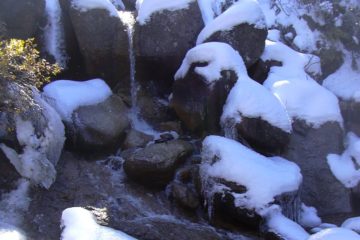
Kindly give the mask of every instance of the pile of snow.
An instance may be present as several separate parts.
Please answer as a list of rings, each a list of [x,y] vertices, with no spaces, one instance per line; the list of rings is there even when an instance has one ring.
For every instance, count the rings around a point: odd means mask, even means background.
[[[354,70],[351,68],[352,63],[352,59],[349,53],[347,53],[344,63],[336,72],[330,75],[324,80],[323,85],[325,87],[335,94],[335,95],[344,100],[360,102],[360,71]]]
[[[136,240],[136,239],[120,231],[115,230],[110,228],[98,225],[95,220],[91,212],[82,208],[78,207],[75,207],[66,209],[62,212],[61,222],[61,226],[63,229],[61,236],[61,240],[116,240]]]
[[[80,11],[85,12],[94,9],[104,9],[108,11],[110,16],[116,17],[118,16],[117,11],[117,10],[110,0],[71,0],[72,6],[74,8]]]
[[[360,217],[352,217],[354,218],[350,218],[344,221],[341,226],[343,228],[349,229],[356,232],[360,234]]]
[[[60,5],[59,0],[46,0],[46,8],[47,20],[48,22],[45,28],[45,42],[47,51],[54,57],[56,61],[61,67],[66,68],[67,61],[68,59],[66,55],[64,43],[64,31],[62,22],[61,17],[61,9]]]
[[[140,25],[144,25],[150,19],[151,15],[157,12],[160,12],[164,10],[170,11],[174,11],[183,9],[187,9],[189,7],[190,3],[194,2],[196,0],[170,0],[172,1],[166,0],[143,0],[139,1],[139,0],[137,2],[138,15],[136,19],[139,23]]]
[[[299,222],[300,225],[306,228],[312,228],[317,227],[321,224],[321,220],[319,216],[317,214],[317,210],[313,207],[306,206],[306,205],[302,203],[300,215]]]
[[[196,44],[201,44],[214,33],[220,31],[225,31],[230,30],[234,27],[241,24],[246,23],[252,25],[256,28],[262,29],[266,27],[264,15],[257,1],[255,0],[243,0],[236,3],[220,15],[213,20],[208,23],[200,33],[197,39]]]
[[[43,90],[43,96],[50,105],[54,107],[64,121],[71,121],[71,117],[74,110],[75,110],[79,107],[84,106],[97,104],[107,99],[112,93],[111,89],[109,87],[103,80],[99,79],[95,79],[82,82],[67,80],[58,80],[46,85]]]
[[[20,175],[25,178],[29,179],[33,184],[40,185],[48,189],[56,179],[56,172],[55,167],[60,156],[65,139],[65,133],[64,126],[57,112],[44,101],[39,97],[41,96],[35,94],[35,101],[42,107],[44,116],[47,120],[47,126],[43,133],[43,136],[37,136],[33,123],[29,121],[25,121],[20,117],[16,117],[16,128],[17,140],[22,147],[22,152],[19,154],[13,149],[5,145],[4,143],[0,144],[0,148],[5,154]]]
[[[210,42],[208,43],[200,44],[188,51],[180,67],[175,75],[175,80],[180,79],[185,77],[193,63],[209,63],[205,66],[199,66],[194,69],[196,73],[204,77],[206,81],[210,83],[221,78],[221,71],[226,70],[232,70],[239,76],[245,72],[246,74],[246,69],[242,59],[237,51],[235,50],[229,45],[225,43],[215,42]]]
[[[279,157],[274,157],[268,158],[259,154],[244,146],[239,142],[219,136],[209,136],[204,139],[202,155],[203,163],[201,169],[201,175],[203,180],[208,181],[210,177],[224,179],[228,181],[234,182],[247,188],[247,192],[240,194],[234,194],[235,200],[235,204],[240,207],[244,207],[250,209],[254,209],[259,213],[268,207],[267,205],[273,201],[275,197],[283,193],[296,191],[302,182],[302,176],[299,168],[296,164]],[[211,162],[215,159],[219,159],[214,163]]]
[[[330,228],[321,231],[315,234],[310,236],[311,237],[307,239],[309,240],[360,240],[360,235],[359,235],[352,231],[344,228]]]
[[[309,238],[309,234],[298,224],[284,216],[281,212],[280,210],[276,209],[272,211],[270,211],[266,217],[266,221],[267,225],[271,231],[278,234],[285,239],[290,240],[306,240]]]
[[[267,40],[264,53],[261,58],[265,61],[270,60],[274,60],[282,62],[282,66],[275,66],[271,68],[269,75],[264,84],[282,103],[285,106],[288,113],[292,119],[300,119],[305,121],[310,125],[316,128],[329,121],[335,121],[342,124],[342,118],[338,103],[337,97],[329,91],[320,85],[307,74],[305,70],[310,71],[313,73],[318,73],[320,68],[319,64],[314,64],[318,62],[318,58],[312,55],[299,53],[279,42],[273,42]]]
[[[327,155],[327,161],[331,170],[333,174],[345,187],[350,188],[357,186],[360,181],[360,138],[355,135],[355,134],[351,132],[347,134],[345,145],[346,143],[347,147],[342,155],[332,154]]]

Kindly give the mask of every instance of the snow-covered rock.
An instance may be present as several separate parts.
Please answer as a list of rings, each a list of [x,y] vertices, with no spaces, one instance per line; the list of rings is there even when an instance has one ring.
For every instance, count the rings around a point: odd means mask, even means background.
[[[300,216],[299,220],[299,224],[304,227],[307,228],[313,228],[318,226],[321,224],[321,220],[319,216],[317,214],[317,210],[313,207],[306,206],[306,205],[302,203]]]
[[[246,66],[250,66],[258,60],[264,48],[264,44],[267,34],[267,30],[264,15],[256,0],[246,0],[244,1],[239,1],[213,20],[208,23],[200,33],[197,39],[196,43],[199,44],[206,42],[224,42],[229,44],[240,53],[245,62]]]
[[[349,229],[360,234],[360,217],[352,217],[354,218],[350,218],[344,221],[341,226],[343,228]]]
[[[96,223],[95,219],[91,212],[83,208],[78,207],[66,208],[62,213],[61,220],[61,225],[63,229],[61,236],[61,240],[106,240],[110,239],[117,240],[136,240],[136,239],[120,231],[106,227],[100,225]]]
[[[360,240],[360,235],[359,235],[352,231],[344,228],[328,228],[310,236],[308,239],[309,240],[346,240]]]
[[[199,45],[189,50],[184,59],[182,64],[175,75],[175,81],[173,87],[173,92],[170,104],[174,109],[181,120],[185,123],[186,127],[193,131],[198,132],[208,131],[214,133],[219,132],[220,128],[219,122],[222,111],[227,95],[237,79],[241,72],[247,71],[238,53],[228,45],[224,43],[211,42]]]
[[[110,15],[114,17],[117,17],[117,12],[116,8],[112,3],[110,0],[71,0],[72,6],[74,8],[80,11],[85,12],[94,9],[103,9],[107,10]]]
[[[291,194],[297,191],[302,181],[302,178],[299,167],[295,164],[280,157],[265,157],[244,146],[240,143],[233,140],[218,136],[208,136],[203,140],[202,159],[200,173],[202,184],[201,189],[208,205],[210,217],[217,213],[219,207],[223,209],[232,209],[232,214],[239,215],[235,218],[242,218],[243,223],[257,227],[258,221],[267,213],[269,208],[274,204],[279,204],[286,208],[292,208],[292,218],[300,210],[295,208],[298,204],[296,194]],[[287,200],[283,202],[279,199],[283,195],[287,195]],[[284,212],[288,211],[284,208]],[[248,219],[250,223],[246,223]]]
[[[1,136],[1,141],[0,148],[19,174],[23,177],[28,179],[34,184],[49,188],[55,180],[56,176],[56,172],[55,167],[61,154],[65,138],[64,126],[58,113],[40,97],[40,94],[34,90],[32,95],[25,101],[33,101],[33,103],[27,102],[28,106],[27,112],[23,109],[21,113],[12,112],[4,113],[7,119],[5,122],[6,129],[14,129],[11,131],[7,130],[7,134]],[[17,96],[16,94],[20,95],[21,88],[14,84],[8,90]],[[18,101],[21,106],[23,100],[21,96]]]

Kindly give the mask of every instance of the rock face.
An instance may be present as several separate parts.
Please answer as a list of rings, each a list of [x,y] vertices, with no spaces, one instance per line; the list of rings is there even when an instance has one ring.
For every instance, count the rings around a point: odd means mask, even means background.
[[[350,199],[350,191],[345,188],[333,175],[327,163],[326,157],[330,153],[340,154],[343,150],[343,132],[338,123],[328,122],[316,129],[312,128],[302,121],[296,120],[293,124],[293,133],[291,136],[289,145],[285,155],[286,158],[298,164],[301,169],[303,176],[303,184],[301,190],[301,197],[306,205],[313,206],[317,209],[320,216],[341,213],[351,212]]]
[[[344,125],[346,132],[353,132],[357,135],[360,136],[360,121],[359,123],[360,115],[360,103],[352,101],[340,101],[340,107],[342,115],[344,119]]]
[[[5,37],[12,38],[27,39],[36,37],[44,21],[45,13],[45,0],[18,0],[15,5],[13,0],[2,0],[0,3],[0,21],[2,21],[6,24],[7,32],[7,36]]]
[[[71,0],[63,0],[63,5],[70,17],[73,29],[85,66],[85,71],[89,78],[98,77],[103,78],[111,88],[119,86],[125,91],[129,92],[130,85],[129,80],[129,63],[128,50],[129,46],[128,42],[127,29],[125,25],[118,16],[111,16],[108,11],[104,9],[93,9],[86,11],[80,11],[71,6]]]
[[[127,134],[127,135],[124,141],[123,146],[124,149],[139,148],[139,147],[141,148],[146,146],[146,144],[153,140],[153,137],[151,136],[133,129],[131,129]]]
[[[48,105],[45,101],[41,99],[39,93],[33,91],[32,93],[28,91],[16,84],[9,84],[6,90],[5,96],[8,96],[7,101],[13,104],[14,109],[19,109],[19,112],[12,109],[2,109],[0,113],[1,124],[0,125],[0,145],[1,155],[0,153],[1,164],[5,172],[2,173],[0,178],[8,185],[14,180],[21,176],[28,179],[35,185],[39,185],[48,189],[55,180],[56,174],[55,166],[56,166],[62,150],[65,139],[64,134],[64,126],[61,121],[60,117],[53,108]],[[5,171],[6,169],[10,172]]]
[[[174,82],[173,89],[173,95],[170,104],[187,128],[193,132],[202,133],[206,132],[211,133],[218,133],[220,129],[220,118],[227,96],[237,79],[237,75],[232,71],[221,71],[221,78],[210,84],[200,75],[194,71],[195,66],[200,66],[203,64],[197,63],[192,65],[186,76],[182,79],[178,79]]]
[[[120,146],[125,136],[125,131],[130,125],[128,118],[128,109],[119,97],[115,95],[111,95],[107,100],[95,105],[85,106],[80,107],[73,112],[72,117],[72,123],[66,123],[68,130],[68,137],[73,146],[88,151],[96,151],[109,149],[113,149]]]
[[[127,156],[124,156],[125,159],[124,166],[125,173],[132,179],[145,185],[148,185],[152,187],[161,187],[167,184],[172,178],[176,169],[186,156],[192,153],[192,147],[190,143],[180,140],[173,140],[168,142],[150,145]]]

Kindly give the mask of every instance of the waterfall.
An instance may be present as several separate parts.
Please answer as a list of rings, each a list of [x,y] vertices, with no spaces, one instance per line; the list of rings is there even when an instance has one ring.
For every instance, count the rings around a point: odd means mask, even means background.
[[[140,111],[137,102],[139,86],[136,80],[135,73],[136,75],[136,62],[134,50],[134,45],[133,41],[134,31],[135,19],[132,12],[120,11],[119,10],[118,14],[120,18],[123,23],[127,28],[128,41],[129,45],[129,49],[130,75],[130,83],[131,91],[130,89],[131,100],[130,119],[132,128],[150,135],[158,136],[159,134],[147,123],[140,117]]]
[[[61,9],[60,5],[59,0],[46,0],[46,4],[47,24],[45,28],[45,42],[46,48],[48,53],[52,55],[57,63],[58,63],[60,67],[65,68],[68,60],[65,50],[64,41],[64,30],[63,25],[61,19]]]

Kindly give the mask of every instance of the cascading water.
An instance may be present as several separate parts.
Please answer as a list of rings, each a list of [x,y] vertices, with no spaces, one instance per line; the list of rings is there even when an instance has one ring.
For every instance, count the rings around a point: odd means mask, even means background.
[[[48,22],[45,28],[45,43],[47,52],[53,56],[55,60],[62,68],[66,68],[67,61],[68,59],[66,55],[64,44],[64,31],[61,18],[61,9],[60,5],[59,0],[46,0],[46,10]]]

